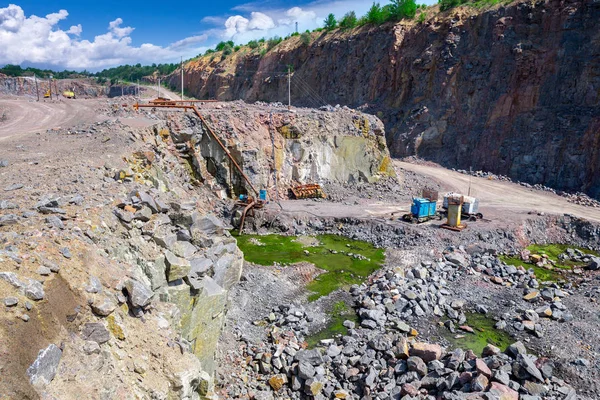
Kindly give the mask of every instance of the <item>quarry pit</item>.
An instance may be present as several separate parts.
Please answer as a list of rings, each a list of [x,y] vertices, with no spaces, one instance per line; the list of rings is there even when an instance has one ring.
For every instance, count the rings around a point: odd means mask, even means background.
[[[141,95],[130,85],[106,88],[78,80],[63,81],[79,98],[34,101],[31,78],[0,78],[0,399],[212,399],[591,400],[600,398],[600,204],[598,194],[598,83],[594,53],[598,43],[598,2],[516,2],[479,11],[462,8],[415,25],[401,23],[321,34],[309,46],[293,37],[259,59],[253,52],[199,57],[163,79],[175,90],[182,75],[197,99],[162,88],[164,98],[154,99],[154,87],[144,86]],[[297,60],[299,76],[334,103],[310,109],[310,98],[297,97],[295,105],[283,105],[285,87],[262,77],[263,69]],[[547,56],[541,76],[533,77],[536,51]],[[564,72],[567,57],[577,50],[585,61]],[[355,40],[375,50],[359,54],[346,48]],[[333,57],[321,57],[325,48],[348,68],[332,68]],[[502,93],[499,82],[508,70],[515,71]],[[470,199],[477,199],[477,212],[461,212]],[[417,205],[432,203],[434,212],[423,216]],[[554,80],[560,74],[571,76],[574,86]],[[314,70],[331,70],[328,80]],[[302,186],[313,195],[302,199]],[[373,71],[355,66],[376,65]]]

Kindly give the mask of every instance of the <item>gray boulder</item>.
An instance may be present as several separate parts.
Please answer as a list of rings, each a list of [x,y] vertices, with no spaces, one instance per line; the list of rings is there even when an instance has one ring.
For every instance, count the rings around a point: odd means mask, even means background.
[[[129,299],[130,303],[135,307],[144,307],[150,304],[152,298],[154,294],[146,285],[138,281],[131,279],[125,282],[124,287],[126,289]]]
[[[110,333],[102,323],[98,322],[94,322],[92,323],[86,323],[82,331],[82,339],[89,341],[93,341],[99,344],[102,344],[109,341],[110,337]]]
[[[43,386],[49,384],[55,377],[60,360],[62,356],[62,351],[55,344],[51,344],[46,348],[40,351],[36,359],[27,370],[27,374],[30,378],[30,382],[35,386]]]

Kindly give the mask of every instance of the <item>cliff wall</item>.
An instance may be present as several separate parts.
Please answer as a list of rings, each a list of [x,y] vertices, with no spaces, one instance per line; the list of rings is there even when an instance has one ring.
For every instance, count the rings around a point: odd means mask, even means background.
[[[564,190],[583,191],[600,199],[600,28],[600,2],[592,0],[517,2],[485,11],[459,7],[440,14],[431,9],[425,23],[410,22],[358,28],[353,30],[313,33],[311,42],[305,45],[299,37],[290,38],[266,53],[245,48],[227,57],[218,53],[200,58],[185,65],[186,91],[199,98],[237,99],[287,102],[287,66],[292,65],[292,103],[298,105],[343,104],[376,114],[384,121],[388,147],[394,157],[416,155],[449,167],[482,169],[532,183],[540,183]],[[168,82],[178,89],[180,71],[176,71]]]

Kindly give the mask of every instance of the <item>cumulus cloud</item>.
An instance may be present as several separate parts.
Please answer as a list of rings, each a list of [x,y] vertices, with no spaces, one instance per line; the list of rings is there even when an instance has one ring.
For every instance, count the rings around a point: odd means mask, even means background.
[[[106,33],[96,36],[91,40],[80,39],[83,28],[80,24],[71,26],[68,30],[63,30],[57,25],[68,17],[68,12],[63,10],[40,17],[34,15],[26,16],[24,10],[18,5],[11,4],[7,7],[0,8],[0,64],[9,64],[37,65],[60,68],[96,70],[121,64],[175,62],[182,55],[186,58],[193,57],[207,48],[198,46],[208,38],[205,34],[185,38],[165,47],[147,43],[133,47],[131,35],[134,27],[124,26],[121,17],[109,22]]]
[[[75,26],[71,26],[70,29],[65,33],[72,34],[78,36],[80,36],[82,32],[82,26],[83,25],[79,24]]]
[[[339,17],[343,16],[346,12],[354,10],[359,15],[364,15],[373,3],[362,0],[316,0],[301,7],[295,7],[279,9],[264,9],[268,2],[256,2],[239,5],[232,9],[238,12],[249,12],[251,15],[235,15],[228,18],[224,23],[224,28],[220,32],[220,37],[242,44],[254,39],[265,38],[276,36],[286,36],[295,31],[296,22],[300,31],[311,30],[323,26],[323,21],[330,12]],[[205,21],[215,22],[219,21],[217,17],[205,17]],[[382,5],[389,1],[381,0]]]

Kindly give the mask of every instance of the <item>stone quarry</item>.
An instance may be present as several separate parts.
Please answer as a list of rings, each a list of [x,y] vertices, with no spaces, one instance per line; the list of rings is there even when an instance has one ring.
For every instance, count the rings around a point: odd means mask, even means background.
[[[600,224],[597,173],[597,77],[593,55],[598,43],[597,1],[517,1],[480,10],[465,7],[432,16],[420,24],[401,23],[321,33],[308,45],[293,36],[262,56],[240,50],[229,57],[203,56],[184,64],[183,75],[195,98],[177,102],[177,95],[164,88],[166,100],[136,99],[133,86],[106,88],[84,80],[59,80],[60,90],[75,87],[78,99],[35,101],[30,78],[0,77],[0,399],[154,399],[567,400],[600,398]],[[291,108],[282,104],[286,87],[262,74],[267,68],[295,64],[294,74],[322,94],[331,105],[311,104],[313,96],[297,96]],[[478,198],[479,213],[465,213],[460,229],[441,229],[450,222],[450,202],[443,211],[442,200],[449,191]],[[406,220],[415,199],[434,191],[436,209],[431,218]],[[300,185],[318,185],[318,196],[298,196]],[[574,53],[583,61],[571,68],[565,59]],[[176,89],[180,70],[165,78]],[[152,98],[150,86],[141,91]]]

